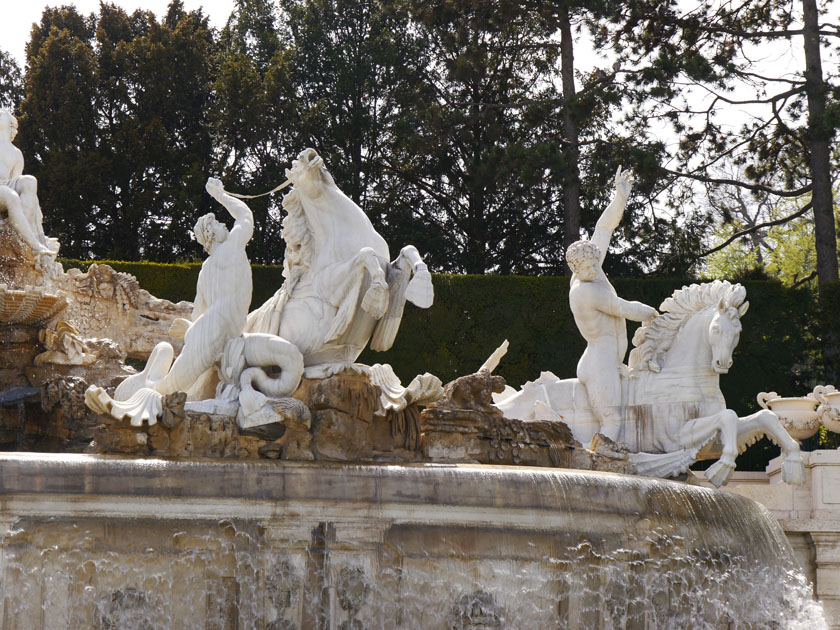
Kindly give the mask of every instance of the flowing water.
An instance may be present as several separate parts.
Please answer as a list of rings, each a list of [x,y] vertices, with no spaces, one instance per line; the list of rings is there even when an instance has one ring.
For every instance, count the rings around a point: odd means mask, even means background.
[[[74,485],[103,471],[87,470],[33,483],[5,509],[38,501],[62,515],[33,514],[15,519],[5,540],[1,582],[4,630],[76,628],[135,630],[165,629],[472,630],[484,629],[665,630],[818,630],[826,627],[810,589],[794,567],[791,552],[777,524],[763,507],[737,496],[678,484],[604,474],[486,467],[354,466],[290,466],[206,465],[202,490],[191,486],[197,464],[151,467],[168,481],[136,493],[132,502],[103,491],[107,483]],[[135,467],[124,459],[114,468],[113,491],[126,492],[116,479],[138,484]],[[217,500],[196,502],[194,494],[209,495],[221,479]],[[208,519],[213,510],[229,516]]]

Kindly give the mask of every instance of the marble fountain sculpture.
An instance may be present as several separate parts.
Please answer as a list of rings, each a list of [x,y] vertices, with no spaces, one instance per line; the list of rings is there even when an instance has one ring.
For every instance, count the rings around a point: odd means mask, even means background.
[[[785,537],[766,509],[743,497],[649,477],[603,472],[632,470],[626,420],[593,402],[587,429],[561,418],[555,397],[530,404],[531,419],[509,418],[491,397],[506,390],[503,377],[492,374],[506,348],[496,351],[478,371],[446,385],[425,373],[403,388],[390,366],[357,364],[363,346],[386,350],[396,334],[406,299],[422,308],[432,304],[431,278],[416,249],[407,246],[394,261],[362,211],[337,188],[317,153],[309,148],[291,165],[283,231],[286,248],[282,286],[267,303],[248,315],[251,283],[245,250],[254,222],[247,205],[210,178],[206,189],[235,220],[230,231],[213,217],[200,218],[194,233],[206,250],[194,304],[173,305],[139,293],[131,301],[120,297],[131,280],[103,266],[75,274],[34,262],[38,255],[6,220],[1,237],[19,244],[21,255],[9,272],[40,275],[28,294],[53,295],[63,311],[26,321],[6,320],[2,335],[30,343],[3,366],[4,384],[26,392],[2,394],[4,430],[20,423],[0,459],[0,617],[3,629],[63,628],[126,629],[469,629],[558,627],[571,629],[734,628],[825,628],[821,612],[795,568]],[[719,420],[699,420],[680,449],[710,448],[718,434],[739,434],[720,400],[696,410]],[[718,316],[734,324],[745,308],[735,289],[720,296]],[[74,303],[99,303],[98,329],[117,328],[119,340],[90,337],[89,311]],[[610,314],[613,349],[619,349],[624,313]],[[128,355],[149,358],[143,371],[135,374],[122,360]],[[749,429],[777,431],[766,409]],[[617,299],[600,271],[589,281]],[[669,363],[655,353],[643,355],[648,365]],[[626,382],[617,353],[608,363]],[[634,317],[648,318],[653,310],[638,304]],[[600,384],[582,375],[589,396]]]
[[[719,488],[735,469],[735,457],[759,437],[766,436],[783,448],[783,476],[786,483],[801,484],[804,480],[804,470],[798,444],[782,426],[777,415],[765,409],[742,419],[727,407],[719,387],[719,376],[728,372],[742,327],[740,320],[748,310],[744,286],[721,281],[683,287],[660,305],[661,314],[649,306],[619,298],[601,268],[613,233],[623,213],[633,179],[619,170],[616,175],[616,197],[597,222],[592,240],[577,241],[568,248],[566,259],[572,271],[569,300],[576,324],[588,344],[577,366],[577,379],[560,379],[548,371],[516,392],[497,394],[493,399],[507,417],[525,420],[552,418],[566,422],[578,442],[625,452],[631,473],[664,477],[678,476],[697,460],[720,457],[705,473],[710,482]],[[628,366],[623,363],[627,348],[627,319],[643,323],[635,333]]]

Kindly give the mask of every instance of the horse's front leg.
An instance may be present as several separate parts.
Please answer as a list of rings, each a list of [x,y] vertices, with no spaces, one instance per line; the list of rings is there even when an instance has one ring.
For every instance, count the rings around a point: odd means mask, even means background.
[[[383,317],[388,307],[389,295],[388,286],[384,270],[374,250],[367,246],[359,251],[359,261],[370,276],[371,283],[362,300],[361,308],[373,318],[378,320]]]
[[[406,299],[421,308],[428,308],[433,304],[434,293],[430,274],[417,249],[411,244],[402,249],[395,263],[397,267],[402,269],[409,266],[413,276],[407,287],[405,295]]]
[[[782,478],[786,483],[797,485],[804,483],[805,479],[805,473],[799,443],[791,437],[780,423],[777,415],[769,410],[766,409],[740,419],[738,423],[738,442],[739,450],[743,450],[758,437],[765,436],[781,447],[783,457]]]
[[[735,462],[738,452],[738,416],[733,410],[727,409],[716,414],[691,420],[684,425],[680,433],[680,444],[685,448],[700,448],[711,440],[719,433],[723,448],[720,458],[705,473],[708,480],[717,487],[723,485],[729,478],[735,467]]]

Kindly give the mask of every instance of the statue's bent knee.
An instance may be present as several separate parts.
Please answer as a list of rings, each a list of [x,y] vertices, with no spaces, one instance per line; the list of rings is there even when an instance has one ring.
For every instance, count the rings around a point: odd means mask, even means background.
[[[17,187],[20,194],[37,194],[37,180],[34,176],[28,175],[23,175],[18,179]]]

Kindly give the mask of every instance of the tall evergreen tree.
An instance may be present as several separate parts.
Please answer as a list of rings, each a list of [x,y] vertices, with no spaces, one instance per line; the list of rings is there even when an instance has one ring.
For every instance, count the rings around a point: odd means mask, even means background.
[[[202,186],[212,166],[212,145],[207,113],[211,105],[212,50],[213,38],[202,12],[185,12],[180,0],[174,0],[162,22],[149,12],[138,11],[130,16],[112,4],[100,4],[100,15],[82,16],[72,7],[45,10],[28,46],[26,95],[21,105],[21,146],[29,162],[28,170],[38,177],[47,232],[60,238],[64,256],[170,260],[196,249],[188,234],[196,217],[209,208]]]
[[[21,70],[13,56],[6,51],[0,50],[0,107],[4,107],[13,109],[17,109],[23,97],[23,76]]]
[[[557,104],[560,97],[553,85],[556,50],[531,45],[550,36],[547,25],[530,11],[522,11],[516,2],[489,3],[466,0],[457,2],[435,2],[410,6],[425,53],[418,60],[410,91],[403,96],[403,114],[394,135],[393,154],[388,164],[408,185],[406,190],[414,210],[412,228],[420,234],[437,268],[470,273],[527,273],[559,271],[562,263],[562,198],[559,193],[565,166]]]
[[[217,168],[230,188],[250,193],[266,191],[284,181],[286,168],[298,148],[295,141],[295,89],[291,79],[290,51],[287,39],[281,36],[276,6],[265,0],[238,0],[237,5],[220,36],[218,66],[214,85],[215,105],[211,117],[213,126]],[[253,262],[269,263],[282,261],[283,245],[280,235],[280,195],[250,200],[249,204],[255,216],[255,233],[249,245],[249,256]]]
[[[105,165],[98,149],[97,116],[97,75],[96,60],[88,41],[93,33],[93,19],[80,16],[72,6],[59,9],[46,9],[40,24],[33,28],[32,37],[27,47],[26,96],[20,106],[21,117],[18,143],[26,158],[26,171],[38,177],[40,202],[43,210],[45,231],[61,240],[63,255],[87,257],[94,253],[96,242],[106,235],[97,230],[108,211],[102,172]]]
[[[401,111],[398,94],[409,78],[407,71],[416,65],[416,60],[422,53],[406,12],[394,4],[389,5],[378,0],[281,0],[288,37],[291,45],[291,79],[295,87],[296,117],[293,124],[297,146],[313,146],[328,156],[332,174],[345,193],[363,208],[389,241],[397,242],[401,235],[398,217],[405,212],[398,181],[386,167],[395,130]]]

